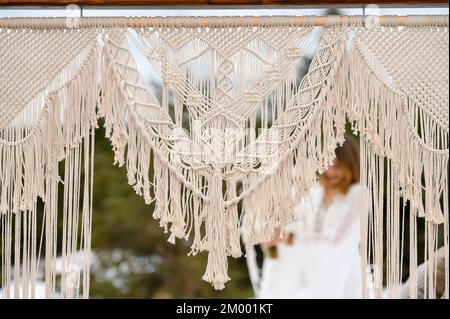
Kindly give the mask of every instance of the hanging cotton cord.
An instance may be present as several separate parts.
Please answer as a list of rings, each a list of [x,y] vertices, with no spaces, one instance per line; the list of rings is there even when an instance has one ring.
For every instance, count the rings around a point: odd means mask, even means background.
[[[115,164],[126,167],[128,182],[147,204],[155,203],[153,217],[158,219],[170,242],[192,239],[190,255],[205,251],[209,254],[204,279],[220,290],[230,278],[227,273],[228,256],[241,257],[241,235],[246,247],[270,240],[276,227],[283,228],[292,218],[293,206],[333,161],[335,147],[343,142],[346,118],[350,119],[362,138],[361,180],[367,187],[363,193],[361,227],[362,275],[367,277],[367,267],[375,267],[374,295],[382,298],[384,285],[390,298],[398,298],[400,294],[404,226],[400,223],[402,204],[408,201],[411,208],[409,219],[410,271],[412,282],[417,283],[417,217],[425,217],[427,269],[424,278],[427,298],[433,298],[437,287],[435,253],[440,233],[437,225],[444,224],[444,244],[448,247],[448,79],[448,16],[376,17],[377,24],[369,26],[367,17],[280,17],[231,17],[81,18],[79,28],[66,28],[65,18],[28,18],[0,19],[0,95],[4,97],[0,103],[0,211],[2,222],[2,276],[4,297],[34,297],[40,253],[37,243],[36,207],[38,198],[44,200],[43,245],[45,293],[48,298],[60,297],[67,298],[88,297],[92,210],[94,133],[98,117],[104,117],[107,138],[111,140]],[[159,101],[148,88],[129,47],[130,42],[134,44],[161,78],[162,96]],[[322,26],[317,50],[306,75],[301,80],[296,71],[317,42],[315,26]],[[417,296],[417,285],[409,288],[411,296]],[[58,257],[62,262],[62,273],[55,267]],[[64,164],[63,175],[58,170],[61,160]],[[364,297],[373,293],[365,286]],[[62,237],[58,232],[59,220],[62,224]],[[62,210],[58,210],[58,201],[63,201]],[[443,295],[448,297],[448,284]]]
[[[36,286],[41,248],[37,244],[37,200],[39,196],[44,202],[43,236],[45,296],[50,299],[60,296],[69,298],[74,296],[71,291],[57,292],[57,286],[65,287],[65,273],[57,273],[57,257],[61,247],[58,241],[58,190],[61,180],[58,170],[59,162],[65,159],[64,190],[64,206],[69,207],[69,213],[65,214],[64,223],[70,229],[64,228],[63,243],[67,243],[69,251],[63,247],[62,264],[74,263],[73,257],[78,246],[78,200],[81,196],[79,174],[80,160],[73,156],[76,149],[80,150],[83,140],[96,125],[96,106],[98,97],[97,82],[100,49],[97,43],[97,30],[50,31],[32,30],[2,30],[0,31],[2,75],[2,109],[0,136],[0,157],[2,161],[0,168],[0,213],[8,222],[13,216],[15,225],[4,231],[2,238],[3,255],[14,254],[14,259],[4,258],[2,264],[3,297],[9,297],[10,278],[13,274],[15,298],[36,298]],[[15,92],[11,91],[13,81],[23,81],[22,90]],[[33,59],[20,59],[20,54],[33,54]],[[11,233],[14,233],[15,249],[11,252]],[[51,64],[45,63],[49,57],[53,59]],[[90,157],[89,148],[84,155]],[[15,269],[11,275],[11,262]],[[91,173],[85,178],[93,178]],[[17,77],[11,77],[17,71]],[[84,276],[90,276],[85,270]],[[86,215],[90,208],[85,208]]]
[[[410,235],[410,297],[417,297],[418,283],[423,281],[426,291],[425,298],[434,298],[436,293],[433,255],[437,248],[437,224],[447,225],[448,205],[444,205],[448,184],[448,68],[448,28],[431,27],[425,28],[357,28],[352,45],[351,80],[349,90],[353,105],[349,114],[361,136],[372,144],[364,150],[365,156],[375,157],[378,163],[373,167],[368,161],[361,167],[362,181],[368,185],[373,198],[367,200],[365,204],[372,208],[375,223],[371,224],[366,222],[362,225],[364,232],[367,227],[377,236],[373,244],[373,256],[369,255],[366,246],[363,251],[364,259],[374,257],[376,266],[383,276],[383,228],[387,230],[386,283],[389,297],[398,298],[400,294],[401,277],[398,272],[402,264],[399,252],[401,242],[399,235],[403,228],[399,223],[400,196],[409,201],[411,208],[409,229]],[[425,257],[427,270],[424,278],[417,278],[417,217],[426,217]],[[448,234],[445,234],[444,245],[448,245]],[[386,183],[383,178],[386,166]],[[386,224],[381,220],[386,214]],[[381,278],[378,286],[384,286]],[[434,83],[430,87],[423,83]]]

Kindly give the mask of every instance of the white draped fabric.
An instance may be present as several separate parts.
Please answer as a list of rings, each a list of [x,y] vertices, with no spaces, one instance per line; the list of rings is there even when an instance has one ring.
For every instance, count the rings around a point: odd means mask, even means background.
[[[293,221],[286,226],[284,235],[293,234],[292,245],[282,242],[277,245],[277,258],[265,258],[262,270],[260,288],[257,294],[258,298],[318,298],[322,299],[337,298],[362,298],[359,242],[360,238],[361,188],[359,184],[354,184],[346,194],[335,198],[327,207],[323,207],[323,186],[315,185],[308,191],[295,208]]]
[[[228,280],[227,257],[241,257],[240,224],[245,224],[242,240],[247,246],[270,240],[275,227],[284,227],[292,218],[293,206],[333,161],[335,146],[342,142],[347,119],[362,138],[362,180],[368,188],[362,193],[361,238],[362,268],[374,264],[387,271],[386,282],[381,275],[377,286],[387,285],[390,297],[398,297],[400,289],[404,226],[409,228],[410,270],[413,277],[417,264],[417,217],[424,217],[427,225],[426,259],[430,260],[426,285],[429,299],[434,297],[435,277],[433,259],[439,237],[448,243],[448,16],[423,18],[413,17],[403,18],[401,28],[396,17],[384,17],[383,24],[364,26],[361,18],[325,17],[316,39],[315,17],[220,18],[90,18],[82,19],[78,28],[68,28],[61,19],[0,19],[0,194],[2,277],[6,297],[34,297],[37,265],[42,256],[45,263],[46,297],[53,297],[58,289],[63,297],[88,297],[91,230],[94,135],[98,118],[104,118],[107,138],[111,140],[116,164],[126,166],[128,181],[147,204],[155,202],[153,217],[158,219],[170,242],[180,239],[191,240],[192,255],[202,251],[209,252],[204,279],[220,290]],[[161,78],[162,95],[157,99],[138,70],[130,46],[136,47]],[[84,253],[80,291],[71,286],[73,259],[79,249]],[[410,225],[400,225],[401,198],[409,201],[412,216]],[[313,47],[317,47],[307,74],[300,78],[296,69]],[[62,255],[63,269],[61,276],[55,274],[55,259]],[[38,198],[44,202],[44,210],[38,214]],[[63,220],[62,234],[58,234],[58,218]],[[411,296],[416,296],[415,285],[411,285]],[[296,188],[296,196],[291,196],[292,187]]]

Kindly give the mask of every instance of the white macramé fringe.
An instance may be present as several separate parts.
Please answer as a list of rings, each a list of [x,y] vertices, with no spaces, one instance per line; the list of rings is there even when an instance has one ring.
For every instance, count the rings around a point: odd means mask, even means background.
[[[125,76],[115,65],[115,52],[125,53],[120,37],[107,42],[104,49],[102,73],[102,98],[101,115],[105,116],[106,134],[111,140],[115,154],[115,163],[127,166],[128,181],[147,203],[156,202],[153,217],[160,219],[160,226],[170,233],[169,242],[174,243],[175,238],[189,238],[190,230],[194,230],[191,255],[201,251],[208,251],[208,265],[203,279],[211,283],[217,289],[222,289],[229,278],[227,274],[227,256],[241,257],[240,240],[240,218],[245,225],[243,239],[246,245],[267,241],[271,237],[274,227],[282,227],[291,220],[293,204],[292,189],[296,189],[296,199],[317,180],[316,172],[324,170],[333,162],[335,145],[343,142],[345,115],[343,104],[344,83],[346,64],[344,53],[345,39],[334,36],[325,45],[322,52],[329,50],[333,60],[328,64],[319,54],[312,64],[314,68],[321,69],[325,65],[327,76],[306,123],[301,130],[294,128],[291,138],[292,143],[289,150],[282,149],[282,158],[273,157],[268,160],[279,161],[271,173],[254,172],[239,178],[242,182],[241,197],[237,196],[237,179],[227,180],[225,193],[222,188],[223,178],[219,169],[212,172],[193,170],[182,166],[160,140],[163,135],[159,134],[164,123],[154,125],[151,121],[140,116],[139,107],[130,93],[132,86],[119,80]],[[153,162],[153,184],[149,180],[149,162]],[[243,199],[241,218],[238,212],[238,202]],[[307,86],[317,79],[309,79],[302,85]],[[150,184],[154,190],[154,195],[150,195]],[[164,113],[160,107],[157,112]],[[204,225],[205,234],[201,234]]]
[[[76,253],[81,247],[83,263],[83,297],[87,298],[89,291],[89,262],[91,234],[94,129],[99,115],[105,118],[106,136],[110,139],[114,152],[114,163],[127,168],[128,182],[147,204],[155,203],[154,217],[169,236],[168,241],[192,238],[191,254],[208,251],[208,263],[203,278],[219,290],[230,279],[227,273],[227,256],[241,257],[240,234],[246,247],[270,240],[275,227],[283,228],[292,218],[293,206],[335,158],[335,146],[343,142],[346,116],[351,120],[355,131],[361,135],[361,180],[367,187],[363,194],[361,226],[362,282],[367,283],[367,268],[372,261],[376,267],[375,296],[381,298],[385,282],[389,298],[399,298],[401,285],[404,233],[400,205],[410,202],[409,230],[411,297],[417,297],[417,216],[426,219],[425,257],[428,261],[425,283],[427,298],[435,298],[435,256],[441,223],[444,227],[444,245],[448,248],[448,128],[438,123],[414,101],[401,91],[354,39],[350,53],[346,51],[346,28],[325,28],[322,43],[312,62],[308,73],[299,85],[286,77],[293,65],[290,61],[302,57],[296,50],[283,51],[287,60],[280,62],[280,70],[269,69],[261,92],[254,90],[242,94],[242,100],[229,105],[236,112],[224,115],[210,105],[209,96],[214,96],[221,104],[232,100],[231,89],[226,85],[233,76],[229,66],[232,60],[210,55],[192,63],[199,70],[210,58],[219,61],[217,91],[212,82],[186,69],[186,79],[163,68],[171,66],[160,47],[148,57],[160,61],[163,81],[161,106],[146,88],[127,45],[126,30],[111,30],[103,33],[105,44],[101,53],[98,46],[91,48],[85,57],[73,65],[74,75],[59,88],[50,92],[44,102],[39,99],[33,102],[41,112],[34,127],[25,129],[5,128],[0,131],[0,209],[2,233],[2,276],[4,297],[34,297],[40,256],[37,215],[38,196],[44,201],[43,240],[45,244],[45,273],[46,297],[57,297],[56,253],[62,251],[61,297],[76,298]],[[214,153],[222,147],[213,141],[216,136],[204,137],[212,151],[205,160],[202,148],[183,129],[183,111],[187,107],[191,128],[194,118],[201,121],[200,129],[217,128],[223,130],[237,126],[256,131],[256,110],[261,107],[261,126],[267,130],[269,119],[274,122],[266,135],[252,136],[238,153],[236,166],[219,164]],[[242,73],[261,72],[260,65],[251,60],[251,53],[241,55]],[[57,243],[59,186],[63,186],[62,244]],[[312,30],[306,28],[287,43],[294,48],[302,41],[305,49],[309,46],[303,36]],[[18,116],[15,124],[36,119],[36,111],[30,110]],[[255,161],[252,150],[259,156],[272,143],[279,149]],[[252,50],[267,52],[270,45],[253,44]],[[174,123],[169,114],[169,101],[174,98]],[[144,42],[150,37],[141,29],[138,38]],[[63,178],[59,176],[58,165],[65,160]],[[446,282],[449,278],[448,249],[446,255]],[[186,50],[181,60],[193,59]],[[448,298],[450,289],[447,283],[443,297]],[[193,48],[201,47],[202,41],[194,41]],[[365,286],[364,297],[370,296]]]
[[[2,288],[3,298],[35,298],[37,277],[40,258],[40,247],[44,242],[45,272],[45,298],[54,298],[58,296],[65,298],[76,298],[82,289],[82,297],[87,298],[89,294],[89,280],[92,203],[93,156],[94,130],[97,125],[96,107],[99,94],[97,79],[100,48],[96,45],[86,50],[87,54],[80,57],[78,63],[74,63],[72,75],[66,80],[61,74],[61,86],[49,92],[45,100],[45,105],[36,105],[42,111],[36,125],[27,131],[6,127],[1,131],[0,154],[0,200],[0,215],[2,226]],[[58,195],[61,185],[64,190],[64,205],[62,211],[63,232],[61,245],[57,241],[58,215]],[[43,200],[44,212],[41,234],[39,240],[37,218],[38,196]],[[59,281],[61,289],[57,291],[57,255],[62,248],[62,272]],[[83,268],[78,270],[77,250],[81,250]],[[63,179],[59,176],[59,162],[65,160]],[[82,275],[81,289],[78,289],[79,271]],[[80,178],[82,166],[84,178]],[[27,124],[32,120],[25,118]]]
[[[425,286],[428,293],[427,298],[435,298],[434,283],[435,279],[434,254],[437,247],[437,225],[444,223],[444,245],[448,247],[448,128],[442,128],[435,122],[392,83],[388,82],[388,77],[381,68],[375,69],[376,61],[363,50],[361,45],[355,40],[352,45],[350,68],[349,95],[351,99],[347,113],[362,138],[361,145],[361,182],[367,186],[363,202],[368,212],[363,215],[361,227],[362,234],[361,249],[363,266],[362,268],[363,282],[367,283],[368,261],[373,260],[377,273],[375,277],[375,297],[382,298],[384,269],[386,269],[386,283],[388,298],[399,298],[402,281],[402,271],[403,249],[405,225],[400,224],[400,197],[405,205],[408,200],[411,209],[409,229],[410,237],[410,274],[411,278],[410,297],[414,299],[417,295],[417,280],[415,271],[417,267],[417,228],[415,218],[425,216],[427,233],[425,240],[425,260],[429,260],[428,274],[425,279]],[[366,284],[363,296],[368,297],[369,292]],[[446,269],[446,281],[448,282],[448,263]],[[448,284],[444,295],[448,297]],[[446,260],[448,260],[448,249],[446,249]],[[411,113],[416,119],[412,122]],[[422,132],[420,137],[418,131],[419,127]]]

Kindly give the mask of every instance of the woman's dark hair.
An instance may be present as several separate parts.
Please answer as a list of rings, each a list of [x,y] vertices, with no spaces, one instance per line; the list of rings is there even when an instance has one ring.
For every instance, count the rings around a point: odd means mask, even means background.
[[[336,157],[336,161],[345,168],[347,172],[347,176],[346,181],[342,187],[342,192],[347,192],[348,188],[353,184],[359,182],[360,178],[360,170],[359,149],[358,144],[352,136],[348,134],[345,134],[345,140],[342,146],[338,146],[335,151]],[[325,174],[322,174],[320,180],[323,185],[327,183]]]

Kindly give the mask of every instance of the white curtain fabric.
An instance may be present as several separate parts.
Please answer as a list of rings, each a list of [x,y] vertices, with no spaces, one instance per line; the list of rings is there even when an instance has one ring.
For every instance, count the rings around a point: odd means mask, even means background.
[[[319,185],[313,186],[294,209],[294,220],[284,228],[284,236],[293,235],[292,244],[282,242],[277,245],[277,258],[265,258],[263,264],[260,290],[257,295],[260,298],[318,298],[322,299],[337,298],[362,298],[361,272],[359,242],[360,238],[361,188],[359,184],[354,184],[346,194],[335,198],[328,207],[323,208],[323,187]]]

